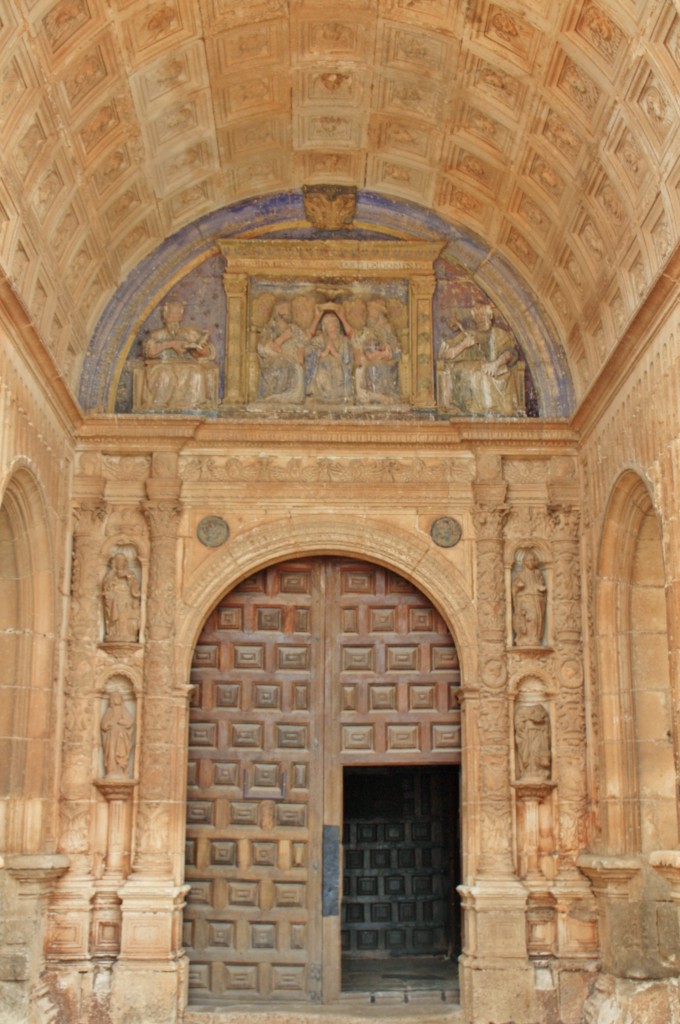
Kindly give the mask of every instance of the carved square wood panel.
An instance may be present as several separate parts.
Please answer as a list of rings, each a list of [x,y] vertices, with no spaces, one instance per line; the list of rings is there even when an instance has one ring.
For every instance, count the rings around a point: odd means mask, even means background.
[[[386,652],[386,669],[389,671],[416,671],[418,667],[418,646],[388,646]]]
[[[237,845],[234,841],[228,840],[214,840],[210,842],[210,861],[211,865],[228,866],[232,867],[237,865]]]
[[[238,764],[231,762],[214,762],[213,767],[213,784],[220,786],[234,786],[238,784]]]
[[[369,647],[347,646],[343,645],[341,653],[341,670],[349,672],[371,672],[375,670],[375,651],[374,647]]]
[[[227,948],[233,947],[234,941],[234,923],[230,921],[208,920],[208,929],[207,944],[212,947]]]
[[[277,665],[278,669],[286,671],[308,671],[311,663],[310,658],[310,649],[306,646],[284,646],[282,645],[277,647]]]
[[[299,572],[285,571],[281,573],[279,590],[283,594],[311,594],[311,573],[301,571]]]
[[[260,607],[256,609],[256,629],[263,631],[280,631],[282,627],[283,617],[283,609],[279,607]]]
[[[231,731],[231,743],[233,747],[256,748],[261,748],[263,745],[263,725],[260,723],[233,723]]]
[[[235,683],[217,683],[214,688],[215,704],[218,707],[239,707],[241,699],[241,688],[239,684]]]
[[[235,644],[233,648],[234,668],[244,670],[262,670],[264,666],[264,647],[260,645],[251,645]]]
[[[369,611],[369,627],[372,632],[394,632],[396,625],[396,608],[371,608]]]
[[[218,629],[231,630],[241,630],[243,627],[243,609],[241,606],[227,607],[223,606],[218,609],[217,621],[218,623]]]
[[[303,966],[287,965],[274,965],[272,969],[272,990],[274,994],[278,992],[303,992],[305,987],[305,969]]]
[[[397,698],[395,686],[387,686],[371,685],[369,692],[369,706],[372,711],[391,711],[396,708]]]

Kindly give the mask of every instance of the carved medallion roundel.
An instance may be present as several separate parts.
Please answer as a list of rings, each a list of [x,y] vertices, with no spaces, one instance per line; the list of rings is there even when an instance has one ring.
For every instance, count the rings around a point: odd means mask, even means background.
[[[441,547],[447,548],[453,547],[460,541],[462,534],[462,529],[460,523],[452,517],[444,516],[436,519],[431,526],[430,533],[434,543]]]
[[[200,542],[205,546],[215,548],[220,546],[226,542],[229,536],[229,527],[225,520],[218,516],[206,516],[199,522],[197,529],[197,536]]]

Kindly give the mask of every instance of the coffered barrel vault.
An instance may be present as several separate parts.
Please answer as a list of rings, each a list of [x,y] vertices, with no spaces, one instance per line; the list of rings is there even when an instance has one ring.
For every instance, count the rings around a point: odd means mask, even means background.
[[[680,1024],[680,499],[680,16],[676,0],[86,0],[0,0],[0,920],[0,1018],[10,1024],[162,1024],[270,1020],[345,1016],[346,998],[364,1000],[377,1020],[392,1020],[395,985],[407,1024],[435,1015],[445,1024]],[[427,990],[412,999],[414,952]]]
[[[677,10],[672,2],[459,3],[454,0],[348,0],[329,18],[326,6],[307,0],[253,0],[247,3],[177,0],[157,9],[145,2],[45,1],[2,5],[0,44],[3,131],[0,257],[73,391],[89,337],[106,303],[128,273],[166,237],[225,204],[296,188],[300,182],[338,182],[429,207],[511,263],[538,295],[562,337],[580,389],[589,385],[673,252],[680,229],[677,150],[679,33]]]

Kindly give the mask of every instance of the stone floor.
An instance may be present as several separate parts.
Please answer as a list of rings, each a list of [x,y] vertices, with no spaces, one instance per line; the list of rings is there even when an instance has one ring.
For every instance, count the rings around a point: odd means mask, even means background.
[[[400,1024],[462,1024],[456,962],[440,958],[414,958],[382,959],[363,958],[344,962],[343,968],[343,992],[339,1002],[322,1006],[307,1004],[254,1004],[220,1008],[195,1006],[186,1011],[183,1024],[370,1024],[387,1024],[396,1020]]]

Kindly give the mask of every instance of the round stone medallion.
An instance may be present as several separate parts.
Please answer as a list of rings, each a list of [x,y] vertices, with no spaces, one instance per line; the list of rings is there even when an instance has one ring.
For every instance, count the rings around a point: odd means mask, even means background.
[[[458,521],[452,517],[444,516],[437,519],[432,523],[430,532],[434,543],[441,547],[448,548],[455,546],[460,541],[462,534],[462,528]]]
[[[215,548],[220,546],[225,543],[229,536],[229,527],[225,520],[218,516],[212,515],[203,518],[199,523],[197,529],[197,536],[200,542],[205,546]]]

